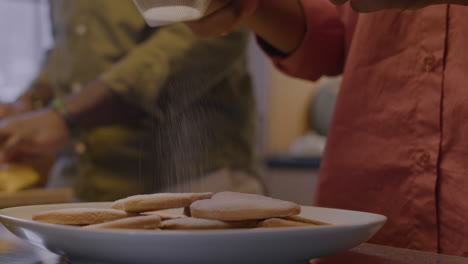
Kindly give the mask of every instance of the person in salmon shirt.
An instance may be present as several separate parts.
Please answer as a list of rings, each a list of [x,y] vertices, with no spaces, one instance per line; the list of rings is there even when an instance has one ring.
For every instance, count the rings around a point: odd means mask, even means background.
[[[468,257],[468,198],[468,123],[464,121],[468,116],[468,50],[468,7],[453,4],[466,4],[468,1],[351,0],[351,2],[335,0],[335,5],[328,0],[306,0],[296,1],[274,0],[214,0],[206,16],[199,21],[187,23],[193,30],[203,36],[224,35],[240,23],[247,25],[258,35],[259,43],[279,69],[293,76],[314,81],[325,75],[343,75],[343,80],[328,138],[315,199],[317,206],[340,208],[378,213],[388,216],[388,222],[371,242],[380,244]],[[353,8],[359,11],[387,10],[363,14],[356,12]]]

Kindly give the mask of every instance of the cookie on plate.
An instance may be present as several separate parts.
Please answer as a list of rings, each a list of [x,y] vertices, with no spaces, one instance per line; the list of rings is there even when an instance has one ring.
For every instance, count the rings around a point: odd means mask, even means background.
[[[143,215],[154,215],[158,216],[163,220],[167,220],[183,218],[187,218],[189,216],[182,214],[180,214],[165,210],[158,210],[160,211],[156,211],[144,212],[140,214]]]
[[[309,224],[314,225],[330,225],[330,224],[315,220],[307,218],[302,217],[297,215],[292,215],[294,216],[290,216],[282,218],[284,220],[296,222]]]
[[[213,193],[158,193],[154,194],[142,195],[131,196],[114,202],[111,207],[114,209],[123,210],[129,212],[140,212],[155,211],[176,208],[180,208],[188,206],[195,201],[204,199],[208,199],[212,197]]]
[[[283,219],[277,218],[272,218],[264,220],[258,222],[257,227],[262,228],[269,228],[288,227],[299,227],[310,226],[314,226],[313,224],[298,222]]]
[[[33,220],[43,222],[56,224],[69,225],[89,225],[102,223],[128,217],[128,214],[124,211],[112,209],[84,208],[67,208],[69,209],[64,209],[45,211],[34,214],[32,218]]]
[[[129,229],[150,230],[154,230],[158,229],[161,223],[161,218],[156,215],[148,215],[146,216],[142,216],[130,217],[116,220],[99,224],[90,225],[82,227],[85,229]]]
[[[273,198],[261,195],[255,194],[242,193],[238,192],[224,191],[226,192],[219,192],[213,195],[212,198],[213,199],[258,199],[273,199]]]
[[[216,220],[204,219],[190,217],[188,218],[183,218],[163,221],[161,225],[161,229],[170,230],[206,230],[227,229],[252,228],[256,226],[256,221],[233,221],[229,222]]]
[[[299,214],[301,211],[301,207],[294,203],[286,201],[270,198],[263,196],[261,198],[251,197],[247,198],[219,198],[195,201],[190,207],[192,217],[226,221],[236,221],[256,219],[262,219],[280,217],[285,217]]]

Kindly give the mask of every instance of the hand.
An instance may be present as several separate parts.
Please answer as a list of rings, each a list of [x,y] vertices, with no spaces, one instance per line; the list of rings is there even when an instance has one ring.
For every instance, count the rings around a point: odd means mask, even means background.
[[[417,9],[436,4],[455,4],[468,5],[468,0],[330,0],[335,4],[343,4],[349,1],[354,10],[361,12],[369,12],[387,9],[398,9],[402,10],[411,9]]]
[[[197,21],[187,22],[186,24],[197,34],[201,36],[207,37],[222,36],[227,34],[240,24],[246,18],[253,14],[261,0],[213,0],[209,8],[206,13],[205,17]]]
[[[14,103],[2,104],[0,106],[0,120],[5,118],[8,117],[25,113],[33,110],[33,103],[29,101],[26,97],[21,97],[18,101]]]
[[[196,34],[206,37],[222,36],[227,34],[240,24],[245,25],[266,42],[280,52],[284,54],[289,54],[299,47],[303,40],[306,33],[306,20],[300,0],[213,0],[212,4],[209,8],[205,17],[200,20],[186,23]]]
[[[0,120],[5,118],[10,117],[32,111],[41,108],[46,104],[52,100],[53,96],[53,92],[51,88],[47,85],[37,83],[31,86],[29,90],[22,94],[16,102],[7,104],[0,104]]]
[[[65,121],[62,116],[53,110],[47,109],[37,111],[13,117],[0,121],[0,163],[23,161],[44,156],[55,152],[66,146],[70,140],[71,136]]]

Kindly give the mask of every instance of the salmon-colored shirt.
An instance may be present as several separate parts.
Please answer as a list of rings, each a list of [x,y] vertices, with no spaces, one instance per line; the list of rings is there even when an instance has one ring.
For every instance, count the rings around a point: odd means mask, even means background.
[[[302,44],[295,53],[286,58],[272,56],[278,67],[291,75],[312,80],[324,75],[344,74],[343,80],[321,170],[316,201],[321,206],[359,210],[378,213],[388,216],[389,220],[380,233],[373,238],[372,242],[429,251],[468,256],[468,7],[449,5],[432,6],[416,11],[384,11],[367,14],[358,14],[352,11],[349,6],[335,7],[326,0],[302,0],[308,23],[308,32]]]

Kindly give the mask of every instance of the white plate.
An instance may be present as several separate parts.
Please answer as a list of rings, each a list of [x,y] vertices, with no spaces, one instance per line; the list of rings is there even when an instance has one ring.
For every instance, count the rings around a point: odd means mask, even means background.
[[[31,220],[31,216],[36,212],[66,208],[80,207],[95,208],[108,208],[111,203],[79,203],[77,204],[66,204],[27,206],[11,208],[0,210],[0,220],[12,233],[36,246],[47,249],[55,253],[68,256],[72,259],[104,261],[114,263],[160,263],[164,264],[183,263],[223,264],[228,263],[253,263],[257,264],[266,263],[305,263],[310,259],[337,253],[354,247],[370,239],[382,226],[386,221],[386,216],[360,212],[323,208],[302,206],[302,216],[333,224],[329,226],[322,226],[283,228],[200,231],[155,231],[121,230],[87,230],[76,227],[65,226],[36,222]]]

